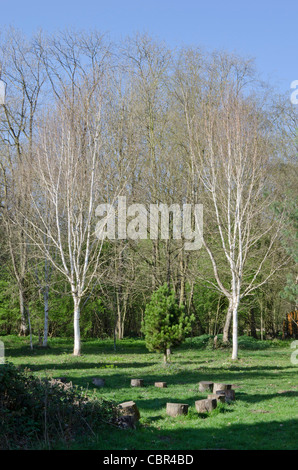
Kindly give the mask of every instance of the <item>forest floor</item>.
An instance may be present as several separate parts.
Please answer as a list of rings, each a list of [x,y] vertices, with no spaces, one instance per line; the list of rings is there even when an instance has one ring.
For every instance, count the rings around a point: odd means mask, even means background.
[[[164,366],[161,355],[148,352],[142,340],[128,339],[118,342],[116,352],[113,348],[113,342],[109,340],[83,340],[81,357],[72,356],[72,340],[58,338],[49,340],[49,349],[35,347],[31,352],[27,339],[10,336],[1,338],[5,345],[6,359],[23,368],[29,368],[39,376],[65,377],[75,385],[93,390],[92,377],[105,378],[105,388],[96,389],[96,396],[119,403],[131,400],[135,401],[141,413],[140,423],[135,430],[122,430],[105,424],[101,433],[94,437],[83,437],[70,444],[57,444],[55,448],[121,450],[255,449],[298,449],[298,366],[291,363],[292,350],[290,341],[253,341],[249,338],[240,338],[240,353],[238,362],[230,361],[231,352],[227,349],[212,350],[207,347],[205,337],[189,339],[183,346],[173,352],[171,364]],[[207,393],[199,393],[199,381],[235,383],[236,402],[222,405],[206,416],[200,417],[196,411],[194,404],[196,400],[207,398]],[[186,403],[190,405],[188,415],[176,418],[166,416],[166,402]],[[133,378],[143,378],[145,387],[141,388],[132,388],[129,381]],[[154,387],[155,381],[166,381],[169,387],[162,389]]]

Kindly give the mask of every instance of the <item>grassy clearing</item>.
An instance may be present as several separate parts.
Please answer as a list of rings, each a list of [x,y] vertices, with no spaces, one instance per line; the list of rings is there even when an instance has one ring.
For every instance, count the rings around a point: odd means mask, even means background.
[[[140,424],[136,430],[120,430],[107,425],[95,439],[83,438],[68,445],[73,449],[133,450],[138,449],[163,450],[229,449],[297,449],[298,413],[297,399],[298,395],[298,366],[292,365],[290,359],[292,351],[289,342],[256,342],[241,337],[240,359],[235,363],[230,361],[230,350],[208,350],[205,337],[190,339],[179,349],[174,352],[171,365],[164,366],[160,355],[148,353],[142,340],[122,340],[114,352],[112,340],[93,340],[83,342],[83,356],[72,357],[72,341],[67,339],[50,339],[49,349],[36,348],[31,352],[27,340],[11,336],[1,338],[5,345],[6,359],[23,368],[29,368],[39,376],[67,377],[75,385],[93,390],[92,377],[97,376],[106,379],[106,387],[95,390],[98,397],[119,402],[134,400],[139,408],[141,415]],[[207,396],[198,391],[198,383],[201,379],[237,384],[235,404],[219,406],[209,416],[199,417],[194,406],[194,401]],[[189,403],[190,407],[188,416],[176,418],[166,417],[165,408],[167,402]],[[130,378],[144,378],[145,388],[130,388]],[[168,389],[154,388],[154,381],[167,381]],[[66,448],[64,443],[56,448]]]

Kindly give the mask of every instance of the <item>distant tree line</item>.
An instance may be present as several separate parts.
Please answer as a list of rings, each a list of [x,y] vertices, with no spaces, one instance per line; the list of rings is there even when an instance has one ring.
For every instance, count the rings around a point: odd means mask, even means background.
[[[117,44],[98,32],[66,31],[51,35],[41,31],[29,38],[19,31],[8,29],[0,39],[0,78],[7,83],[6,103],[0,106],[0,334],[40,335],[40,343],[47,347],[48,336],[74,336],[74,355],[81,354],[81,337],[108,337],[141,336],[146,308],[160,287],[166,284],[175,294],[178,306],[193,320],[190,335],[223,333],[223,342],[233,339],[233,359],[237,359],[238,332],[260,338],[281,334],[285,314],[297,307],[297,142],[296,137],[297,115],[288,98],[277,95],[269,86],[259,81],[252,61],[226,52],[207,53],[196,47],[185,47],[175,51],[145,35],[138,34]],[[118,196],[126,196],[127,205],[142,204],[149,210],[151,204],[202,204],[204,209],[203,248],[195,251],[185,250],[185,239],[176,239],[172,231],[173,213],[169,213],[170,239],[161,238],[101,240],[94,234],[97,222],[96,209],[99,204],[117,206]],[[138,230],[137,211],[128,220],[135,220],[135,234]]]

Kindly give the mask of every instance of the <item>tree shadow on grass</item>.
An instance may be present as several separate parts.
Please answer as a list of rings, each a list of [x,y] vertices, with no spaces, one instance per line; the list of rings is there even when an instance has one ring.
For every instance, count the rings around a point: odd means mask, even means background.
[[[21,368],[25,368],[29,369],[33,372],[48,371],[57,371],[61,370],[64,371],[85,370],[94,369],[100,374],[104,374],[106,370],[129,369],[133,369],[144,368],[152,366],[152,363],[144,363],[134,362],[128,363],[94,362],[78,362],[70,361],[68,362],[54,363],[33,364],[30,362],[22,364]]]
[[[220,428],[216,423],[216,417],[208,417],[204,420],[198,416],[197,420],[193,418],[188,422],[188,417],[170,418],[163,422],[161,429],[158,422],[160,414],[151,419],[147,419],[143,424],[138,425],[136,430],[125,430],[113,428],[109,428],[99,434],[96,442],[89,440],[79,444],[79,448],[98,450],[102,449],[109,450],[119,450],[126,451],[129,456],[129,450],[148,450],[152,451],[159,450],[173,451],[182,450],[290,450],[297,450],[297,439],[298,419],[279,421],[260,418],[256,414],[254,423],[221,424]],[[78,448],[77,443],[73,443],[74,448]]]
[[[27,343],[12,342],[10,338],[2,337],[0,339],[4,342],[6,351],[12,357],[21,357],[27,355],[31,357],[38,356],[43,356],[51,354],[58,356],[65,354],[72,354],[73,350],[73,345],[71,340],[64,339],[49,341],[48,347],[43,347],[33,343],[33,350],[31,350],[28,338],[23,339]],[[110,340],[101,340],[87,341],[82,340],[82,356],[95,355],[130,355],[150,354],[144,344],[139,344],[137,339],[136,344],[127,342],[123,343],[119,342],[116,346],[116,351],[114,348],[114,343]]]
[[[189,396],[186,398],[172,397],[171,395],[166,397],[160,397],[152,399],[136,399],[135,401],[140,410],[148,411],[149,410],[157,412],[161,410],[165,412],[167,403],[175,403],[188,404],[191,411],[197,415],[195,408],[195,401],[200,400],[206,398],[206,396],[202,396],[199,395]],[[224,403],[226,404],[220,404],[215,412],[222,413],[229,413],[233,412],[233,404]],[[209,414],[202,413],[201,415],[205,417]],[[166,417],[165,413],[162,417],[162,418]]]
[[[49,373],[54,376],[62,375],[67,376],[67,379],[83,386],[87,383],[91,383],[94,376],[98,376],[106,380],[107,387],[118,390],[130,386],[130,378],[143,378],[145,387],[140,389],[143,390],[149,387],[154,387],[154,383],[158,381],[167,381],[168,389],[155,389],[162,393],[167,393],[166,390],[171,394],[171,388],[180,385],[187,387],[191,387],[189,391],[198,391],[198,386],[200,381],[209,380],[215,382],[236,384],[240,385],[241,389],[236,389],[236,398],[246,401],[255,402],[260,398],[265,399],[269,399],[271,394],[258,395],[252,394],[246,395],[246,381],[253,379],[276,379],[276,373],[270,372],[270,368],[259,367],[246,370],[242,370],[239,376],[236,371],[223,370],[219,368],[210,369],[207,373],[204,371],[185,370],[179,371],[159,370],[149,374],[141,370],[147,367],[154,367],[156,364],[148,362],[110,363],[70,361],[59,363],[33,364],[29,362],[22,364],[21,368],[28,367],[31,371]],[[286,380],[285,375],[289,373],[286,367],[281,369],[283,372],[283,380]],[[94,369],[93,375],[85,376],[84,371]],[[283,394],[274,393],[271,397],[282,397]],[[82,372],[81,378],[76,374]]]
[[[164,427],[161,431],[149,425],[143,429],[139,435],[143,443],[138,442],[138,437],[135,432],[134,448],[168,450],[190,449],[194,450],[205,449],[276,449],[297,449],[297,439],[298,419],[291,419],[293,420],[276,421],[257,422],[253,424],[235,424],[218,427],[209,426],[207,427],[180,427]],[[161,436],[169,438],[167,442]],[[137,447],[145,443],[145,447]],[[174,417],[170,422],[174,422]],[[198,416],[198,420],[202,419]]]
[[[282,403],[283,398],[294,398],[298,397],[298,391],[289,390],[284,393],[280,393],[258,394],[247,394],[242,392],[238,392],[237,395],[237,400],[248,403],[249,404],[254,404],[278,398]]]

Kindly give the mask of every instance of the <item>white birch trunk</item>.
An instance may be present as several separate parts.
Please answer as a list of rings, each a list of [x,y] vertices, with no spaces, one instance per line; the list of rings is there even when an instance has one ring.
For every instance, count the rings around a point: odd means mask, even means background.
[[[233,319],[233,324],[232,343],[232,360],[237,360],[238,358],[238,315],[239,297],[238,299],[236,298],[233,305],[232,315]]]
[[[49,303],[49,287],[47,284],[44,289],[44,332],[43,343],[43,347],[47,347],[48,337],[48,323]]]
[[[73,355],[76,356],[80,356],[81,352],[81,348],[80,329],[80,300],[78,297],[74,296],[73,298],[74,302],[74,348]]]
[[[225,323],[223,330],[223,343],[228,343],[229,337],[229,332],[232,318],[233,314],[233,309],[231,303],[228,308],[228,310]]]

